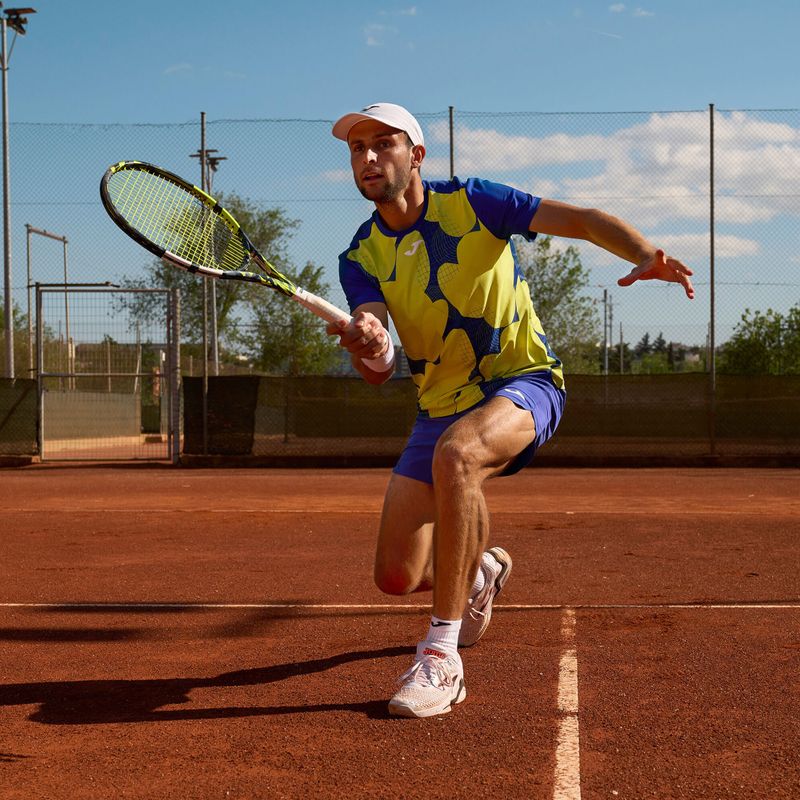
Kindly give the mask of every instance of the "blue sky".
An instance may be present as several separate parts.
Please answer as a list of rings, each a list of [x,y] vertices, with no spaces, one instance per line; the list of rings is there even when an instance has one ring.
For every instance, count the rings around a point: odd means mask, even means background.
[[[396,101],[419,112],[440,110],[450,105],[466,110],[499,111],[671,110],[704,108],[711,101],[724,108],[780,108],[797,106],[796,36],[800,26],[800,4],[795,0],[644,0],[630,3],[527,0],[421,0],[412,3],[387,0],[296,0],[290,3],[273,0],[140,0],[134,3],[105,0],[31,0],[38,13],[30,16],[28,35],[16,43],[9,76],[13,119],[31,122],[178,122],[195,119],[201,109],[214,118],[334,118],[345,110],[381,99]]]
[[[152,161],[192,178],[198,167],[187,155],[199,146],[198,119],[203,110],[209,121],[209,144],[229,156],[215,180],[215,190],[237,192],[267,206],[279,205],[301,223],[289,253],[297,265],[309,260],[326,266],[333,302],[344,303],[337,286],[336,257],[371,209],[353,187],[343,146],[329,138],[328,120],[377,100],[399,102],[421,116],[428,146],[427,177],[447,177],[446,114],[449,105],[457,108],[456,173],[504,181],[534,193],[603,208],[627,219],[697,270],[698,299],[691,305],[650,285],[617,291],[613,282],[629,268],[588,245],[580,248],[597,298],[612,287],[617,320],[626,322],[626,340],[637,341],[645,331],[688,343],[704,342],[708,315],[707,104],[726,110],[718,118],[718,323],[724,338],[747,307],[784,309],[800,301],[800,212],[796,184],[800,160],[800,113],[732,113],[730,109],[798,109],[796,38],[800,25],[800,3],[794,0],[645,0],[641,3],[443,0],[416,2],[220,0],[141,0],[135,4],[105,0],[30,0],[38,12],[29,16],[28,34],[16,40],[8,73],[12,142],[12,218],[15,298],[24,306],[25,222],[70,236],[71,280],[134,277],[143,264],[142,251],[123,237],[106,218],[97,198],[97,183],[109,162],[132,158]],[[61,280],[56,243],[36,242],[35,280]],[[309,127],[232,125],[224,120],[320,120],[312,136]],[[502,112],[545,112],[541,117],[502,116]],[[53,185],[51,164],[58,164],[59,183]],[[486,118],[468,112],[500,112]],[[603,115],[615,111],[646,113]]]

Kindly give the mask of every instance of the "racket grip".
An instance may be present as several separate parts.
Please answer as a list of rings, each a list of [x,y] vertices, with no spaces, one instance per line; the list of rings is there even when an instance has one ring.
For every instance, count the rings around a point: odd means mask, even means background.
[[[351,319],[351,315],[343,311],[322,298],[297,286],[293,299],[318,316],[328,322],[349,322]]]

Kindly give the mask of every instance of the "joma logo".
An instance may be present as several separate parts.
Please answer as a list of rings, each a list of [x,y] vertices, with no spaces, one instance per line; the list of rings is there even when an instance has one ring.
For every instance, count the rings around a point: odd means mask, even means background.
[[[404,254],[408,256],[414,256],[419,246],[423,244],[423,239],[419,239],[414,241],[411,246],[408,250],[404,251]]]

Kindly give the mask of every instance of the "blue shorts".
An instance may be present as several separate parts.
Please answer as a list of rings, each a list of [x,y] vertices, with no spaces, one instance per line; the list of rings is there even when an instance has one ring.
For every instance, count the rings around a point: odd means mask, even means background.
[[[423,416],[417,418],[406,446],[393,471],[397,474],[412,478],[433,485],[432,464],[434,450],[439,438],[451,424],[496,396],[506,397],[520,408],[531,411],[535,428],[535,438],[509,465],[502,474],[511,475],[529,464],[538,448],[552,437],[562,416],[566,393],[554,385],[550,372],[540,371],[517,376],[497,384],[480,403],[462,412],[453,415],[432,418]]]

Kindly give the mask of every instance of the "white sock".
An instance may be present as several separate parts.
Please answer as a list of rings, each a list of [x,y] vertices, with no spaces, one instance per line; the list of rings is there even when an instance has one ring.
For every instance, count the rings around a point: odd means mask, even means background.
[[[485,576],[482,566],[483,560],[481,559],[472,587],[469,594],[469,598],[474,598],[482,590],[486,583]]]
[[[458,640],[461,626],[461,619],[453,620],[445,620],[432,616],[428,634],[426,640],[428,643],[437,645],[449,654],[453,654],[457,653]]]

